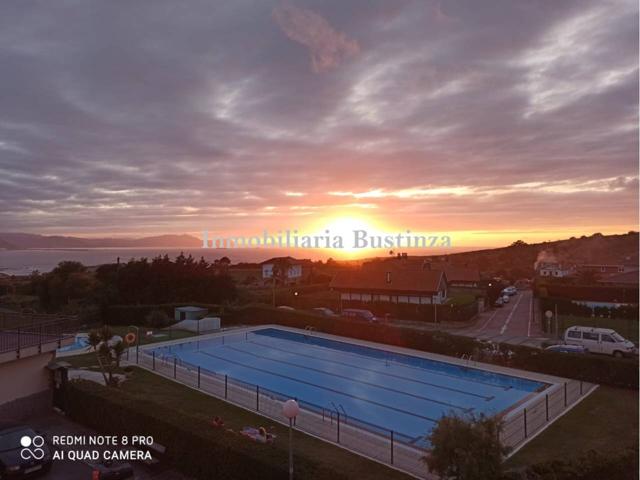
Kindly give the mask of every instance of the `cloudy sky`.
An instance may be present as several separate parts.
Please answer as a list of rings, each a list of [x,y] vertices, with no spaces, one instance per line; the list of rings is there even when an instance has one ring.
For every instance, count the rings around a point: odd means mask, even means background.
[[[518,238],[541,240],[595,232],[625,232],[638,227],[638,9],[636,1],[562,0],[413,1],[409,0],[171,1],[34,1],[0,2],[0,231],[90,235],[136,235],[212,231],[238,235],[270,229],[313,229],[350,217],[391,230],[451,232],[464,244],[501,244]]]

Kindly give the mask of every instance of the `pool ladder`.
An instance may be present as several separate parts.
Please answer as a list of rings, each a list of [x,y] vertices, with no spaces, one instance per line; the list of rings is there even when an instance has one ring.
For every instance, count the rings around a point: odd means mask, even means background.
[[[333,425],[334,414],[335,412],[337,418],[342,418],[342,423],[347,423],[347,414],[342,404],[337,405],[333,402],[330,402],[333,408],[329,408],[327,409],[329,413],[329,419]],[[323,415],[323,421],[325,418],[325,414],[324,416],[325,408],[322,409]]]
[[[464,354],[461,356],[461,360],[464,361],[466,360],[466,365],[469,366],[472,360],[472,356],[469,354]],[[477,365],[477,362],[474,361],[474,365]]]

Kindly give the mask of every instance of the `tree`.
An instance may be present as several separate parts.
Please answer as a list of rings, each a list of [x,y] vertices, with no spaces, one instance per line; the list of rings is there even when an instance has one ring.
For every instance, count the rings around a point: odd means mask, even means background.
[[[119,368],[121,359],[125,349],[122,339],[115,339],[111,330],[108,326],[104,326],[98,330],[89,331],[88,342],[94,349],[106,386],[117,386],[118,382],[114,374],[115,369]]]
[[[431,471],[441,477],[456,480],[498,480],[503,475],[502,461],[509,449],[502,445],[499,436],[502,426],[501,421],[495,417],[488,417],[483,414],[464,417],[456,414],[451,414],[441,418],[428,437],[432,449],[423,459]]]
[[[160,310],[153,310],[145,317],[145,321],[148,326],[155,328],[163,328],[169,325],[171,321],[168,315],[164,311]]]
[[[278,283],[284,284],[287,278],[289,265],[286,259],[280,258],[279,259],[275,259],[272,268],[272,272],[271,276],[272,280],[272,296],[273,306],[276,307],[276,287]]]

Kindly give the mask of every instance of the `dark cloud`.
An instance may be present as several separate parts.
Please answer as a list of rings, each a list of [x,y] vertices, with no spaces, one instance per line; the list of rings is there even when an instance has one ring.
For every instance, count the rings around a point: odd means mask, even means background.
[[[600,225],[627,230],[637,223],[638,81],[638,6],[632,1],[429,1],[237,1],[218,4],[196,0],[180,3],[159,0],[127,3],[80,1],[42,3],[28,0],[0,4],[0,230],[86,233],[196,231],[203,229],[247,230],[259,224],[284,226],[308,218],[354,211],[420,228],[483,229],[526,228],[535,217],[536,229],[570,226],[586,229]]]

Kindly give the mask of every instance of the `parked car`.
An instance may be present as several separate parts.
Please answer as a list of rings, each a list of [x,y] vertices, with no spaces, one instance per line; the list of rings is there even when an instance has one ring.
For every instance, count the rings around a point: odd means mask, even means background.
[[[328,308],[324,307],[315,307],[317,308],[313,308],[313,312],[316,313],[323,315],[321,316],[330,317],[337,317],[337,314],[332,310]]]
[[[93,475],[92,478],[97,478],[100,480],[122,480],[133,479],[134,477],[133,467],[128,462],[104,461],[100,463],[88,463],[88,466],[92,468]]]
[[[509,286],[504,289],[503,288],[502,294],[505,295],[512,296],[517,294],[517,290],[515,286]]]
[[[342,312],[342,317],[347,318],[353,319],[364,320],[370,322],[377,322],[378,320],[372,312],[368,310],[360,309],[344,309]]]
[[[502,298],[498,297],[494,303],[494,306],[497,307],[502,307],[504,306],[504,302]]]
[[[508,303],[509,303],[510,299],[508,295],[504,295],[503,294],[502,299],[505,304]]]
[[[572,326],[565,331],[564,338],[565,343],[571,345],[579,345],[585,347],[590,353],[594,353],[610,355],[617,357],[631,356],[635,354],[636,349],[634,344],[620,335],[612,329],[596,328],[581,326]]]
[[[27,425],[4,423],[0,423],[0,479],[19,479],[46,474],[51,469],[52,459],[51,452],[44,438]]]
[[[564,353],[571,353],[584,354],[589,352],[585,347],[581,345],[576,345],[558,344],[556,345],[552,345],[545,348],[545,350],[550,351]]]

